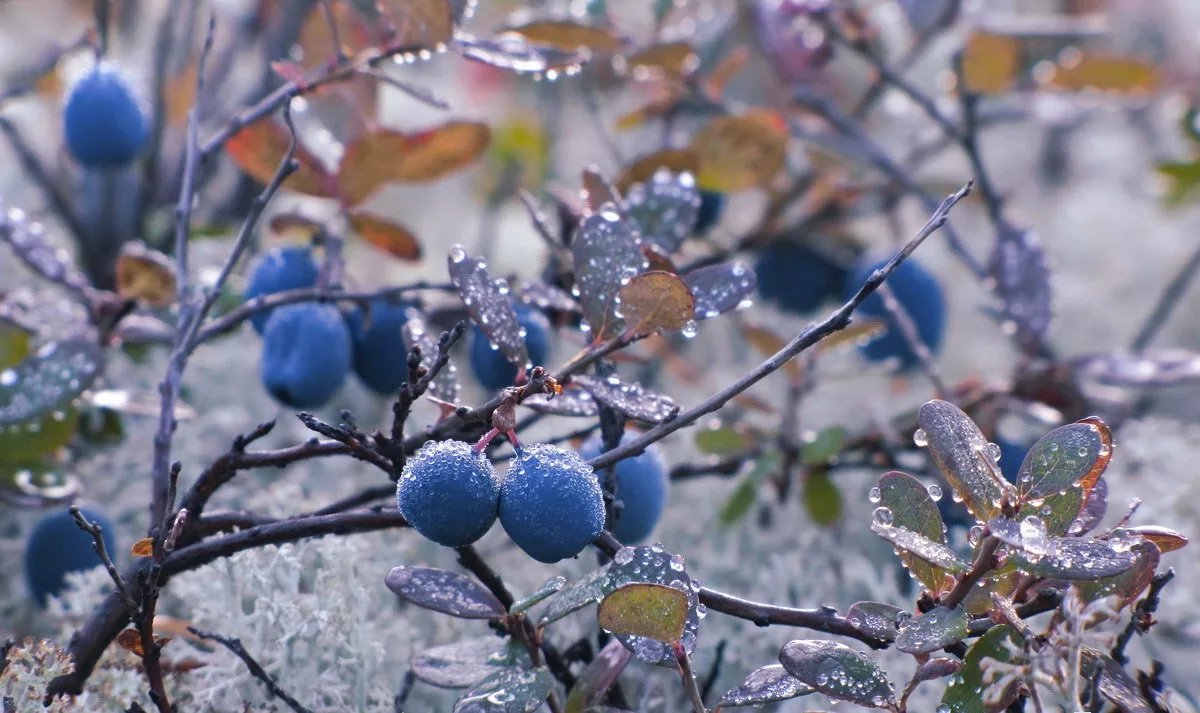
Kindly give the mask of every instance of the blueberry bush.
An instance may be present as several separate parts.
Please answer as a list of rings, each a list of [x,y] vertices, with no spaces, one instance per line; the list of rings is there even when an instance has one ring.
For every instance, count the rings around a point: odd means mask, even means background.
[[[0,711],[215,710],[525,712],[792,710],[1171,712],[1197,710],[1198,571],[1185,533],[1200,523],[1195,388],[1200,372],[1191,294],[1200,251],[1177,249],[1200,179],[1194,49],[1174,34],[1200,18],[1188,3],[967,3],[956,0],[691,0],[475,3],[468,0],[59,1],[0,5],[0,277],[0,556],[12,575],[0,584]]]

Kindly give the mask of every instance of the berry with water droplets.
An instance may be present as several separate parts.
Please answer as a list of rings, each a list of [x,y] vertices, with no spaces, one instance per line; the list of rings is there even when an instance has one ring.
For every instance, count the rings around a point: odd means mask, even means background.
[[[605,514],[603,495],[594,472],[575,452],[546,444],[539,444],[522,449],[511,465],[500,491],[500,521],[512,540],[530,556],[542,562],[551,563],[577,555],[604,530]]]
[[[397,484],[397,502],[400,513],[417,532],[439,544],[452,547],[461,547],[476,541],[488,531],[496,519],[500,494],[500,482],[492,465],[482,453],[475,452],[470,444],[460,441],[427,442],[407,461]]]
[[[611,527],[612,534],[623,543],[637,543],[648,537],[658,523],[666,503],[669,486],[668,474],[657,448],[652,445],[639,455],[621,460],[614,466],[616,479],[616,498],[623,504],[615,523]],[[602,440],[596,435],[585,443],[579,451],[583,459],[589,460],[600,455],[602,451]],[[630,440],[631,434],[623,434],[622,443]],[[602,479],[606,474],[601,472],[596,475]]]

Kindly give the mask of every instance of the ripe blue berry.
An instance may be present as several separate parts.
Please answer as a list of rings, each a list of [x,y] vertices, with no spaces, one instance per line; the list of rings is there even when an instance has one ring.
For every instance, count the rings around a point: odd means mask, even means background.
[[[822,255],[806,247],[788,242],[775,242],[765,247],[759,252],[755,263],[758,291],[764,299],[775,303],[782,309],[795,313],[805,313],[814,309],[827,299],[836,295],[841,291],[847,271]]]
[[[492,465],[482,453],[475,453],[469,444],[459,441],[427,442],[407,461],[397,485],[397,498],[399,511],[413,528],[428,539],[445,546],[460,547],[476,541],[488,531],[496,519],[500,494],[500,484]]]
[[[318,278],[319,268],[313,257],[311,248],[294,246],[272,249],[260,256],[251,273],[244,296],[246,300],[287,290],[309,288],[315,286]],[[271,311],[261,311],[249,318],[255,330],[262,335]]]
[[[298,303],[281,307],[273,312],[264,330],[260,374],[264,386],[279,402],[294,408],[312,408],[322,406],[338,391],[350,370],[352,361],[350,334],[340,311],[330,304]]]
[[[390,302],[384,299],[376,299],[371,302],[368,310],[356,309],[345,316],[352,337],[354,357],[354,371],[366,386],[381,394],[394,395],[401,384],[408,380],[407,350],[402,329],[407,321],[405,311],[412,305],[402,302]]]
[[[469,359],[472,371],[481,384],[488,389],[499,389],[513,385],[519,368],[508,361],[498,349],[494,349],[486,334],[477,326],[474,331],[470,350]],[[536,310],[525,306],[517,306],[518,323],[526,330],[525,341],[531,362],[535,365],[543,365],[549,353],[549,323],[543,314]]]
[[[701,201],[694,229],[695,233],[699,235],[707,233],[719,220],[725,206],[725,195],[719,192],[704,190],[700,191]]]
[[[603,531],[605,516],[603,495],[592,469],[574,452],[545,443],[524,448],[513,461],[501,488],[499,515],[501,523],[512,540],[530,556],[541,562],[552,563],[577,555]]]
[[[102,564],[94,549],[92,536],[79,528],[68,510],[64,509],[47,514],[36,525],[26,542],[24,561],[25,573],[30,593],[41,606],[45,606],[49,596],[58,594],[64,589],[66,573],[87,570]],[[110,555],[114,555],[116,547],[112,524],[103,514],[85,506],[80,510],[87,519],[100,525],[105,546]]]
[[[945,308],[942,290],[936,278],[910,258],[899,264],[886,281],[899,303],[911,319],[922,342],[935,354],[940,348],[945,328]],[[870,361],[880,361],[891,358],[899,359],[905,368],[916,365],[918,359],[897,323],[886,309],[882,297],[876,292],[867,297],[856,313],[861,317],[882,319],[885,326],[884,331],[861,347],[862,352]],[[861,262],[845,285],[844,296],[848,300],[875,270],[883,266],[887,260]]]
[[[137,154],[145,142],[148,134],[148,122],[136,96],[123,74],[113,66],[106,63],[98,63],[95,68],[76,82],[71,89],[64,110],[64,127],[67,146],[72,155],[83,165],[93,167],[112,167],[130,162]]]
[[[669,481],[666,469],[655,446],[651,446],[647,450],[635,457],[623,459],[614,466],[616,478],[616,497],[623,505],[614,524],[610,526],[612,534],[624,544],[637,543],[649,536],[658,522],[666,503]],[[581,457],[587,460],[597,457],[602,451],[602,440],[597,436],[588,440],[580,449]],[[626,433],[622,438],[622,444],[631,437]],[[603,478],[605,473],[597,473],[598,477]]]

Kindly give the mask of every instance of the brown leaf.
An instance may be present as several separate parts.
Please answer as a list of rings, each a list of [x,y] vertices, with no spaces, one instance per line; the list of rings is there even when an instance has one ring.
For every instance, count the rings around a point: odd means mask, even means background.
[[[550,46],[567,51],[586,49],[594,52],[611,53],[620,49],[620,40],[610,29],[588,25],[568,20],[541,20],[507,28],[502,32],[515,34],[532,43]]]
[[[163,307],[172,303],[176,295],[176,280],[172,264],[165,255],[147,248],[143,243],[134,241],[124,244],[116,265],[116,281],[118,294],[127,299],[137,300],[156,307]]]
[[[291,136],[285,125],[273,119],[265,119],[249,125],[230,138],[226,145],[226,151],[242,171],[260,183],[267,184],[272,180],[291,143]],[[298,144],[294,156],[301,166],[283,184],[286,188],[310,195],[321,197],[331,197],[335,194],[333,179],[324,169],[316,157]]]
[[[982,94],[996,94],[1008,91],[1014,84],[1021,65],[1021,51],[1020,40],[1014,36],[1000,35],[975,30],[968,38],[962,56],[962,72],[965,88],[970,92]]]
[[[1148,525],[1128,528],[1130,531],[1147,540],[1156,546],[1162,554],[1168,553],[1182,548],[1187,545],[1189,541],[1187,537],[1173,530],[1159,526]]]
[[[784,165],[788,138],[786,126],[776,113],[764,110],[758,110],[739,116],[723,116],[712,119],[692,138],[691,147],[697,154],[699,163],[698,184],[704,189],[727,193],[732,193],[767,184]]]
[[[641,335],[661,331],[671,331],[681,329],[695,317],[695,302],[690,290],[682,278],[670,272],[650,271],[633,278],[619,290],[620,309],[631,333]]]
[[[135,557],[142,558],[153,556],[153,538],[149,537],[145,537],[135,542],[131,547],[131,555]]]
[[[383,29],[383,42],[386,48],[407,47],[434,49],[453,40],[453,17],[451,3],[447,0],[377,0],[376,4],[380,15],[380,23]]]
[[[638,80],[646,80],[666,78],[677,79],[683,78],[693,73],[700,65],[700,57],[689,43],[680,41],[650,46],[624,58],[623,64],[626,71]]]
[[[644,242],[641,246],[642,253],[646,257],[649,270],[678,274],[678,270],[669,256],[661,248],[656,245]]]
[[[302,54],[301,65],[307,70],[326,65],[332,65],[338,58],[333,34],[322,2],[314,2],[300,32],[298,42]],[[327,3],[336,28],[342,56],[352,56],[371,45],[371,37],[363,18],[356,13],[349,3],[342,0],[331,0]]]
[[[620,205],[620,195],[612,184],[601,174],[594,165],[585,169],[582,174],[582,180],[584,188],[584,197],[587,208],[592,212],[597,212],[605,203],[610,203],[616,206]]]
[[[675,88],[665,93],[664,97],[650,102],[617,118],[614,125],[617,131],[627,131],[636,128],[653,119],[664,116],[676,108],[685,95],[683,89]]]
[[[1056,65],[1043,85],[1050,88],[1068,91],[1097,90],[1123,94],[1148,94],[1158,89],[1160,82],[1159,70],[1154,64],[1133,58],[1085,53],[1078,60]]]
[[[676,173],[689,172],[694,174],[698,172],[699,162],[697,154],[689,149],[667,149],[639,156],[625,169],[616,182],[617,189],[623,194],[634,184],[649,181],[660,168],[665,168]]]
[[[198,68],[197,62],[193,60],[181,71],[168,79],[163,89],[163,97],[166,120],[168,125],[176,126],[184,124],[187,120],[188,114],[194,103]]]
[[[750,57],[750,51],[741,45],[731,50],[709,74],[705,84],[705,89],[708,96],[716,101],[720,101],[723,97],[725,86],[731,78],[740,72],[746,65]]]
[[[362,135],[348,146],[340,166],[337,180],[344,204],[352,206],[364,201],[381,186],[393,182],[406,181],[423,182],[439,178],[464,167],[481,156],[490,141],[490,130],[485,124],[461,121],[448,123],[430,130],[409,134],[393,130],[380,130]]]
[[[410,261],[418,260],[421,255],[421,246],[416,237],[406,228],[387,219],[361,211],[349,215],[348,219],[352,229],[371,245],[399,259]]]
[[[136,629],[128,628],[121,631],[115,640],[119,645],[126,650],[141,657],[144,653],[140,634]]]
[[[318,221],[301,214],[289,212],[274,215],[269,222],[269,228],[271,232],[281,237],[290,238],[295,238],[299,241],[308,241],[323,230],[323,225]]]
[[[764,356],[771,356],[783,348],[787,342],[767,327],[749,324],[743,324],[740,331],[747,342]],[[784,368],[792,379],[798,379],[801,374],[799,360],[793,359],[785,363]]]

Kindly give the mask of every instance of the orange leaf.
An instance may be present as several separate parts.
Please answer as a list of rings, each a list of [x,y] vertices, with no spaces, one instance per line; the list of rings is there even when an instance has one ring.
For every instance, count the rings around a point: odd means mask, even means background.
[[[689,149],[667,149],[638,157],[633,163],[628,166],[617,180],[616,187],[621,193],[625,193],[633,184],[647,182],[661,167],[677,173],[684,172],[697,173],[699,164],[698,157],[695,152]]]
[[[176,293],[176,278],[171,264],[164,254],[147,249],[141,242],[128,242],[123,246],[116,265],[116,281],[118,294],[127,299],[139,300],[156,307],[167,306],[174,301]]]
[[[962,71],[965,88],[970,92],[982,94],[996,94],[1006,92],[1013,86],[1021,65],[1021,49],[1019,39],[1013,36],[999,35],[981,31],[975,31],[968,38],[962,56]]]
[[[609,29],[582,24],[568,20],[542,20],[508,28],[504,32],[518,35],[530,42],[554,47],[568,52],[583,49],[599,52],[611,53],[620,49],[620,40]]]
[[[613,185],[601,174],[595,166],[591,166],[583,171],[582,175],[585,203],[590,211],[596,212],[605,204],[610,203],[616,206],[620,206],[620,197]]]
[[[389,48],[402,46],[432,49],[450,42],[453,37],[453,17],[451,3],[447,0],[377,0],[376,4],[383,29],[384,43]]]
[[[681,41],[650,46],[625,58],[623,63],[627,71],[637,80],[646,80],[664,78],[683,78],[693,73],[700,66],[700,57],[689,43]]]
[[[142,558],[153,556],[153,538],[145,537],[135,542],[131,547],[131,552],[132,556]]]
[[[301,64],[306,70],[325,65],[332,65],[336,58],[337,53],[328,17],[322,2],[315,2],[312,7],[301,29],[297,43],[301,51]],[[328,4],[336,28],[342,56],[352,56],[371,45],[370,34],[363,20],[354,10],[349,3],[341,0],[331,0]]]
[[[691,147],[698,155],[699,167],[698,184],[704,189],[729,193],[767,184],[784,165],[788,138],[786,129],[778,115],[764,109],[739,116],[723,116],[712,119],[692,138]]]
[[[194,103],[198,68],[196,61],[191,61],[183,70],[168,79],[163,89],[163,96],[167,125],[181,125],[186,122],[189,111]]]
[[[1094,90],[1125,94],[1147,94],[1155,91],[1159,85],[1159,75],[1157,67],[1145,61],[1125,57],[1090,54],[1085,53],[1078,60],[1056,66],[1045,83],[1050,88],[1069,91]]]
[[[744,47],[738,46],[727,55],[709,75],[705,84],[706,92],[710,98],[720,102],[723,96],[725,86],[731,78],[740,72],[746,65],[750,57],[750,52]]]
[[[373,246],[399,259],[414,261],[420,258],[421,248],[419,241],[408,229],[387,219],[364,212],[356,212],[348,216],[351,228]]]
[[[226,144],[226,151],[242,171],[264,185],[272,180],[291,143],[291,135],[284,124],[268,118],[249,125],[230,138]],[[317,158],[301,146],[297,146],[295,156],[301,167],[284,182],[285,187],[305,194],[322,197],[333,196],[332,177],[322,168]]]
[[[115,641],[124,649],[139,656],[144,654],[140,633],[136,629],[128,628],[121,631]]]
[[[424,182],[439,178],[462,168],[479,158],[490,142],[490,129],[484,124],[473,122],[453,122],[423,132],[408,134],[393,130],[380,130],[362,135],[348,146],[340,166],[337,180],[344,204],[352,206],[361,203],[379,188],[388,183],[402,181]]]
[[[663,331],[672,331],[681,329],[695,318],[695,300],[686,282],[676,274],[663,271],[650,271],[634,277],[619,290],[620,308],[631,332],[637,336]]]

